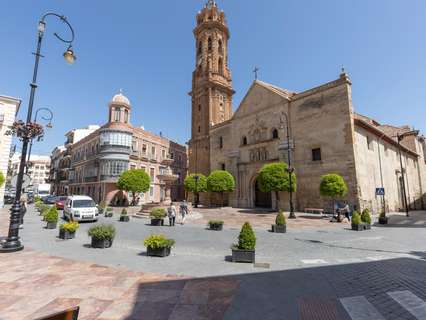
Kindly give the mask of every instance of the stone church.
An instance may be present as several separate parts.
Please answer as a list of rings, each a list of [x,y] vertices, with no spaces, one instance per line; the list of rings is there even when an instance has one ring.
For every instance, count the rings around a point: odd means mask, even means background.
[[[321,176],[330,173],[337,173],[343,176],[350,190],[344,200],[356,207],[362,209],[367,207],[378,213],[385,207],[387,211],[403,210],[406,196],[410,209],[423,209],[426,204],[426,144],[424,136],[406,126],[399,127],[381,124],[373,119],[356,113],[352,104],[351,81],[344,69],[337,79],[302,92],[294,92],[258,80],[254,81],[237,109],[233,113],[232,98],[234,93],[231,74],[228,63],[228,44],[230,36],[224,12],[220,10],[215,2],[210,0],[196,17],[195,37],[196,62],[190,95],[192,99],[192,134],[189,143],[189,173],[201,173],[208,175],[211,171],[219,169],[230,171],[236,181],[236,190],[229,195],[228,204],[237,207],[274,207],[274,194],[260,192],[256,182],[259,170],[264,164],[279,161],[288,161],[287,154],[290,147],[292,165],[297,177],[297,191],[294,197],[295,208],[302,212],[307,208],[329,208],[331,201],[320,196],[319,187]],[[288,209],[288,194],[283,192],[280,196],[282,208]],[[376,188],[385,188],[385,197],[376,195]],[[202,199],[205,203],[214,202],[211,196],[206,194]],[[289,142],[286,137],[287,125],[290,133]],[[399,147],[396,135],[402,135]]]

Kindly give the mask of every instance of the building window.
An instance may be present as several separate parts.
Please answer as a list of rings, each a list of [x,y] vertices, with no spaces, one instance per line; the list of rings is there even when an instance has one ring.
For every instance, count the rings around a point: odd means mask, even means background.
[[[150,188],[150,197],[152,198],[154,195],[154,188],[152,185]]]
[[[154,182],[155,180],[155,168],[150,168],[150,173],[151,181]]]
[[[223,75],[223,62],[222,58],[219,58],[218,65],[218,73],[222,75]]]
[[[320,161],[322,160],[321,153],[321,149],[319,148],[314,148],[316,149],[312,149],[312,161]]]
[[[218,49],[220,54],[223,54],[223,45],[222,40],[219,40],[218,43]]]
[[[199,125],[198,127],[198,133],[202,132],[201,131],[201,127]]]
[[[146,155],[147,151],[147,146],[144,144],[143,143],[142,149],[142,153]]]
[[[174,152],[171,152],[170,154],[170,158],[173,159],[174,159]]]
[[[226,170],[226,166],[225,163],[221,163],[221,170],[225,171]]]
[[[154,157],[156,153],[156,149],[153,145],[151,148],[151,153]]]
[[[162,153],[161,154],[163,159],[167,158],[166,157],[166,153],[164,149],[162,149]]]
[[[201,105],[198,105],[198,111],[201,111]]]
[[[242,145],[247,145],[247,137],[245,136],[243,136],[242,141]]]
[[[120,120],[120,108],[114,108],[114,120],[115,122],[119,122]]]
[[[127,123],[128,123],[129,119],[129,113],[127,109],[125,109],[124,114],[124,122]]]
[[[198,53],[197,51],[198,55],[200,55],[202,54],[202,43],[201,40],[198,44]]]
[[[210,36],[208,39],[208,50],[211,51],[212,51],[212,40]]]
[[[384,152],[386,157],[387,157],[389,152],[388,153],[388,148],[385,144],[384,146]]]
[[[219,137],[219,148],[222,149],[223,147],[223,137]]]
[[[272,131],[272,139],[279,139],[279,134],[277,129],[275,127]]]

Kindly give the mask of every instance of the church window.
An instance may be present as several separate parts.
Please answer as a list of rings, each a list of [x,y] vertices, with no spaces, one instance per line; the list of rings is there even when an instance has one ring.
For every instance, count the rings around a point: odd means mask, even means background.
[[[125,123],[128,123],[129,119],[129,113],[127,109],[125,109],[124,114],[124,119]]]
[[[198,105],[198,111],[201,111],[201,105]]]
[[[221,58],[219,58],[218,64],[218,68],[219,70],[218,69],[219,74],[223,75],[223,59]]]
[[[211,51],[212,51],[212,40],[209,36],[208,41],[208,50]]]
[[[247,137],[245,136],[243,136],[242,141],[242,145],[247,145]]]
[[[219,148],[222,149],[223,147],[223,137],[219,137]]]
[[[272,139],[277,139],[279,138],[279,134],[277,129],[275,127],[272,131]]]
[[[120,120],[120,108],[115,108],[114,111],[114,120],[115,122],[119,122]]]
[[[198,127],[198,133],[202,132],[201,131],[201,127],[199,125]]]
[[[198,55],[201,55],[202,53],[202,44],[201,40],[198,44]]]
[[[225,171],[226,170],[226,166],[225,163],[221,163],[221,170]]]
[[[219,40],[218,45],[220,55],[221,54],[223,54],[223,47],[222,40]]]
[[[322,160],[321,153],[321,149],[319,148],[314,148],[316,149],[312,149],[312,161],[320,161]]]

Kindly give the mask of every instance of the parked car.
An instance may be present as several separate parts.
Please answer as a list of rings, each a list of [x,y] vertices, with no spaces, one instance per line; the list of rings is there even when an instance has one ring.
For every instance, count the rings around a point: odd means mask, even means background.
[[[99,211],[94,200],[87,196],[71,196],[66,199],[63,213],[64,219],[78,221],[98,221]]]
[[[46,204],[55,204],[57,198],[58,197],[53,195],[49,195],[43,198],[43,202]]]
[[[56,200],[55,204],[57,209],[59,210],[63,210],[64,209],[65,203],[68,197],[66,196],[58,196],[56,199]]]

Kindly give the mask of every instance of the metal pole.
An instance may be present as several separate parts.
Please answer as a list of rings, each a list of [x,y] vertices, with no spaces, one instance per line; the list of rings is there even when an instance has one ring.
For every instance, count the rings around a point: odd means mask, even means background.
[[[406,194],[405,182],[403,165],[402,160],[402,154],[400,142],[402,138],[402,136],[398,134],[397,136],[399,153],[400,159],[401,174],[402,182],[403,199],[406,213],[406,217],[409,217],[409,211]]]
[[[291,145],[290,138],[289,125],[289,121],[288,117],[286,113],[282,113],[285,115],[286,121],[286,133],[287,141],[288,163],[288,167],[287,169],[289,177],[289,199],[290,213],[289,218],[291,219],[295,219],[296,217],[295,212],[294,214],[294,209],[292,197],[293,192],[292,191],[292,175],[293,169],[291,166]]]
[[[379,162],[380,172],[381,184],[381,188],[384,189],[383,175],[382,170],[381,154],[380,147],[380,142],[384,136],[384,134],[382,134],[378,141],[378,148]],[[382,196],[382,200],[383,212],[386,218],[386,211],[385,196],[385,192]]]

